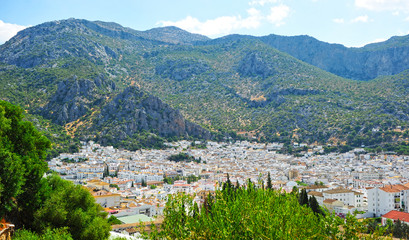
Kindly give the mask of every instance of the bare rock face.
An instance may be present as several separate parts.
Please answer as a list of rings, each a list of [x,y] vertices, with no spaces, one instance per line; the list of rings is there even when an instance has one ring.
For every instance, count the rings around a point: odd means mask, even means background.
[[[174,110],[164,103],[159,98],[146,94],[136,87],[132,86],[127,88],[115,97],[114,99],[104,106],[96,120],[94,127],[102,129],[102,135],[109,135],[119,140],[123,140],[141,131],[146,131],[155,133],[160,136],[165,137],[171,137],[175,136],[180,137],[192,136],[206,139],[210,138],[210,132],[197,125],[185,120],[178,110]]]
[[[106,80],[104,76],[100,75],[93,80],[83,79],[77,79],[75,76],[71,79],[67,79],[59,83],[56,91],[49,101],[48,104],[39,110],[40,115],[51,120],[55,123],[62,125],[77,120],[88,112],[98,101],[101,97],[96,89],[102,89],[108,92],[115,91],[115,84],[111,81]]]
[[[388,75],[393,75],[401,72],[409,68],[409,41],[408,36],[398,37],[394,37],[385,42],[370,44],[361,48],[348,48],[339,44],[331,44],[319,41],[317,39],[307,36],[298,36],[290,37],[274,35],[271,35],[259,38],[264,42],[281,51],[288,53],[298,59],[316,66],[324,70],[342,77],[359,80],[368,80],[373,79],[379,76]]]

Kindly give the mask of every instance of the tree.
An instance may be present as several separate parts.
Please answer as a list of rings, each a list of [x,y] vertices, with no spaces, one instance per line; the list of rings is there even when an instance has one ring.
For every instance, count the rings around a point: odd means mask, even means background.
[[[25,225],[31,226],[34,212],[39,207],[46,192],[42,178],[48,167],[45,161],[46,157],[46,152],[50,147],[50,141],[36,130],[31,123],[23,120],[23,111],[21,108],[4,101],[0,101],[0,215],[13,222],[17,227]]]
[[[72,238],[70,234],[66,231],[67,230],[63,228],[61,229],[56,229],[50,230],[52,229],[48,229],[42,234],[37,234],[28,230],[23,229],[17,230],[13,237],[13,240],[72,240]]]
[[[323,213],[315,197],[316,196],[311,196],[309,199],[309,206],[312,210],[313,212],[317,214],[321,214],[322,215]]]
[[[308,203],[308,196],[306,191],[304,187],[301,191],[300,195],[299,196],[299,204],[302,205],[308,205],[309,201]]]
[[[96,201],[89,192],[83,187],[62,179],[59,176],[53,175],[46,179],[51,192],[50,196],[46,200],[41,208],[36,211],[34,216],[35,220],[34,222],[37,232],[43,231],[45,229],[53,229],[62,227],[66,227],[67,231],[72,235],[73,239],[84,240],[92,240],[107,239],[109,235],[110,225],[106,218],[106,214],[100,205],[94,202]]]
[[[110,225],[122,224],[122,222],[117,218],[113,215],[111,215],[107,220]]]
[[[142,187],[146,187],[147,185],[147,184],[144,178],[142,178],[141,185]]]
[[[104,178],[109,176],[109,165],[107,164],[105,164],[104,173],[103,171],[103,176]]]
[[[272,188],[272,183],[271,179],[270,172],[268,172],[267,185],[267,189],[271,190],[273,187]]]
[[[223,190],[228,189],[229,191],[232,187],[233,186],[230,179],[229,174],[228,172],[227,174],[227,179],[225,183],[223,183]]]

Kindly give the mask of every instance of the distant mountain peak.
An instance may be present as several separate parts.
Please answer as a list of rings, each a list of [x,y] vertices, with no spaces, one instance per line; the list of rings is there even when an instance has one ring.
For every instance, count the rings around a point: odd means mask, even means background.
[[[203,35],[191,33],[175,26],[166,26],[164,27],[160,27],[151,29],[144,32],[145,33],[150,36],[155,38],[155,39],[167,42],[176,43],[174,44],[182,43],[187,44],[197,42],[210,40],[211,39]]]

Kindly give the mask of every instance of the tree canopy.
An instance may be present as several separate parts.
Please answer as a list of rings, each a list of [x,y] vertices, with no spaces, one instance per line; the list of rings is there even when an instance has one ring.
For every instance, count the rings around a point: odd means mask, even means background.
[[[0,215],[12,220],[17,225],[26,225],[31,219],[32,214],[41,202],[41,187],[44,182],[42,178],[48,167],[45,161],[47,149],[50,147],[50,141],[36,130],[31,123],[27,121],[23,121],[23,110],[5,101],[0,101]]]
[[[44,176],[48,168],[45,160],[47,151],[50,147],[50,141],[34,128],[30,122],[24,121],[23,109],[6,102],[0,100],[0,217],[15,224],[17,229],[16,239],[68,239],[91,240],[108,239],[110,227],[102,208],[95,201],[91,194],[83,187],[62,179],[56,175],[52,175],[46,178]]]
[[[43,205],[35,214],[35,227],[39,230],[51,228],[57,228],[66,227],[68,231],[74,239],[94,240],[105,239],[109,236],[110,225],[105,218],[106,214],[100,205],[96,204],[94,199],[87,189],[79,185],[76,185],[71,182],[63,180],[59,177],[55,175],[47,177],[48,185],[52,193],[49,198],[45,201]]]
[[[152,239],[361,239],[362,233],[366,231],[366,224],[349,215],[345,220],[331,214],[323,215],[315,213],[307,204],[300,205],[296,195],[254,187],[249,181],[250,186],[244,187],[226,187],[220,191],[216,191],[214,195],[207,195],[201,208],[194,200],[194,196],[183,194],[170,196],[164,211],[165,219],[159,230],[155,229],[148,235]],[[376,239],[383,233],[379,230],[367,235],[366,239]]]

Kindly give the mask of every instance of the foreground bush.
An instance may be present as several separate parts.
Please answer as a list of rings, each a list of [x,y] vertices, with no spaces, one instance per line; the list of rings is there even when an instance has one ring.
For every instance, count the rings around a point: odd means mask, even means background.
[[[382,229],[371,234],[363,234],[367,229],[364,222],[358,222],[356,218],[350,215],[343,219],[327,213],[325,216],[315,213],[306,205],[299,204],[296,194],[288,194],[275,191],[256,188],[250,183],[248,188],[227,186],[221,191],[217,191],[214,196],[209,195],[200,209],[193,200],[193,196],[182,194],[170,196],[165,211],[165,218],[160,230],[155,229],[147,236],[153,239],[378,239],[382,234]]]

